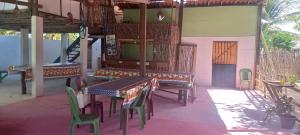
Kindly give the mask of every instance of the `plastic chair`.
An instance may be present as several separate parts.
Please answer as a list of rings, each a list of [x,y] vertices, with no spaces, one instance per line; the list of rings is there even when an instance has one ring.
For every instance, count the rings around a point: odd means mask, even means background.
[[[82,90],[82,88],[87,86],[88,85],[86,80],[85,80],[80,77],[79,77],[75,79],[76,83],[76,87],[78,92]],[[96,106],[96,109],[97,113],[101,118],[101,122],[104,122],[103,113],[103,102],[99,101],[97,101],[95,102]],[[80,110],[82,114],[85,114],[85,109],[89,107],[91,107],[91,103],[90,103],[86,105],[82,108]],[[100,113],[99,111],[100,109]]]
[[[132,104],[131,103],[129,110],[130,108],[130,114],[132,119],[134,109],[136,112],[137,110],[138,116],[139,114],[140,127],[141,131],[143,129],[145,124],[146,124],[146,118],[145,114],[146,116],[145,109],[145,103],[148,95],[151,89],[149,88],[151,87],[145,87],[139,95]],[[120,127],[122,128],[123,125],[122,124],[124,120],[123,121],[123,116],[125,112],[125,110],[123,107],[121,110],[121,114]]]
[[[71,124],[69,131],[69,135],[74,135],[74,129],[76,125],[81,125],[92,124],[93,126],[94,135],[99,135],[99,119],[98,115],[94,114],[90,114],[84,115],[80,113],[80,109],[78,103],[77,98],[73,89],[69,87],[67,87],[66,90],[69,100],[70,104],[72,117]]]
[[[244,82],[248,83],[248,88],[251,89],[253,88],[251,88],[252,82],[252,71],[249,69],[243,68],[245,69],[240,69],[240,91],[243,83]]]

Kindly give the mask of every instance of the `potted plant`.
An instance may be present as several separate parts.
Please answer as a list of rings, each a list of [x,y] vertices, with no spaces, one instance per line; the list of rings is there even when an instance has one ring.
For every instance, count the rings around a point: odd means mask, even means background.
[[[276,103],[276,112],[279,116],[280,118],[281,126],[282,128],[291,129],[293,128],[296,120],[296,117],[291,114],[293,112],[294,108],[292,104],[293,97],[292,99],[292,97],[288,97],[285,95],[281,97]]]

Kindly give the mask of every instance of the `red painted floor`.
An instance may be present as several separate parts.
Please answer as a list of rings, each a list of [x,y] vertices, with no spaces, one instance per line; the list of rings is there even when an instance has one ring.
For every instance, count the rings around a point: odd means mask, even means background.
[[[147,122],[144,130],[139,130],[138,119],[136,115],[132,120],[129,120],[129,135],[212,135],[235,134],[239,135],[244,134],[289,134],[292,130],[285,130],[280,128],[276,119],[269,123],[263,124],[259,121],[264,117],[263,106],[265,101],[256,93],[252,91],[241,91],[221,89],[214,89],[198,88],[197,99],[194,103],[185,107],[173,101],[158,97],[154,97],[155,115],[152,119]],[[47,96],[20,102],[0,107],[0,135],[67,135],[69,130],[70,114],[69,104],[65,93],[62,89],[61,92]],[[104,102],[105,114],[104,123],[101,123],[100,129],[101,135],[122,135],[122,130],[119,130],[119,114],[117,113],[108,118],[109,98],[101,98]],[[90,135],[90,129],[88,125],[75,129],[75,135]],[[166,95],[175,99],[176,97],[172,95]]]

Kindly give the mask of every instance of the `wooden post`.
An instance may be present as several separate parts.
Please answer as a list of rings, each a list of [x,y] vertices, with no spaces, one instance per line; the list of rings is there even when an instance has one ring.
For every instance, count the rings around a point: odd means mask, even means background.
[[[262,17],[263,1],[264,0],[260,0],[258,4],[257,16],[257,20],[256,35],[256,39],[255,43],[256,43],[255,47],[256,49],[255,62],[253,74],[253,82],[254,88],[253,86],[254,90],[256,86],[256,78],[257,66],[259,65],[260,53],[261,46],[262,42],[261,40],[262,26],[262,25],[261,21]]]
[[[146,27],[147,19],[146,21],[147,15],[147,11],[146,13],[147,7],[148,6],[144,3],[142,4],[140,4],[140,21],[139,30],[140,46],[140,74],[141,76],[145,76],[146,68],[146,63],[145,65],[146,61]]]
[[[183,16],[183,10],[184,4],[183,6],[184,0],[180,0],[179,15],[178,21],[179,31],[179,44],[177,44],[176,49],[176,59],[175,66],[175,70],[178,71],[179,65],[179,45],[181,44],[182,40],[182,32]]]
[[[178,19],[179,33],[179,43],[181,43],[182,31],[183,17],[183,9],[184,5],[183,7],[184,0],[180,0],[179,15],[179,19],[178,17],[179,21]]]

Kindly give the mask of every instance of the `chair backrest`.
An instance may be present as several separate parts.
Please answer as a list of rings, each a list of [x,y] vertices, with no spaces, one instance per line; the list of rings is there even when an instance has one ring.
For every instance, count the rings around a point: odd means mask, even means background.
[[[76,87],[77,91],[80,91],[82,88],[87,86],[87,81],[80,77],[78,77],[75,79]]]
[[[150,86],[145,86],[147,87],[144,87],[138,96],[132,104],[134,106],[139,106],[144,105],[151,89],[150,90]]]
[[[77,121],[81,120],[80,119],[80,109],[78,103],[77,98],[75,94],[75,90],[74,92],[73,88],[69,87],[67,87],[66,90],[68,96],[71,109],[72,118],[76,120]]]
[[[250,69],[244,68],[242,69],[240,69],[240,80],[251,80],[252,78],[252,71]]]
[[[270,87],[268,82],[264,81],[263,82],[263,83],[265,86],[273,101],[277,100],[276,99],[275,95],[274,95],[272,90],[271,87]]]
[[[280,91],[281,87],[279,87],[275,84],[269,83],[271,89],[273,93],[275,99],[273,100],[276,102],[280,100],[280,97],[278,92]]]

